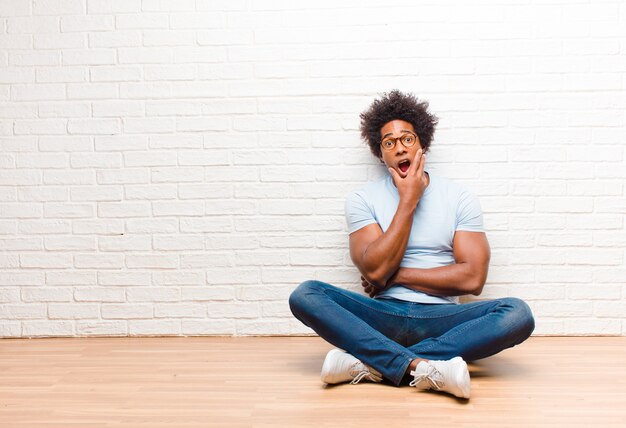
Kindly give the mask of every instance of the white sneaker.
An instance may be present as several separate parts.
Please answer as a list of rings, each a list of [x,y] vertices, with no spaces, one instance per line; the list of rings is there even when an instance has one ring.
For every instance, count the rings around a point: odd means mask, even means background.
[[[321,379],[324,383],[331,384],[336,384],[351,381],[351,384],[356,384],[364,378],[373,382],[382,382],[382,375],[372,368],[367,366],[355,357],[338,349],[334,349],[328,352],[323,365],[321,373]]]
[[[456,357],[450,360],[440,361],[433,360],[429,361],[420,361],[415,370],[409,373],[415,378],[410,384],[421,390],[432,389],[439,391],[444,391],[461,398],[470,398],[470,378],[466,362],[460,357]]]

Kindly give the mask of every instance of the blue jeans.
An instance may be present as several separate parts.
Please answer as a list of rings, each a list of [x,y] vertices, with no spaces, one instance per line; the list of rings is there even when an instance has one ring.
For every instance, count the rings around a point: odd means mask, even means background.
[[[505,298],[461,304],[423,304],[390,299],[375,299],[318,281],[305,281],[290,294],[289,303],[294,316],[331,344],[348,352],[369,366],[377,370],[387,379],[397,385],[401,384],[411,361],[417,358],[432,360],[446,360],[459,356],[468,361],[484,358],[521,343],[529,337],[534,329],[534,319],[528,304],[517,298]]]

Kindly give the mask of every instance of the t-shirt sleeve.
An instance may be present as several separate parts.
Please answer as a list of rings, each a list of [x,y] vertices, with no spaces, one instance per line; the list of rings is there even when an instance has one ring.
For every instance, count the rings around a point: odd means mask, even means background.
[[[353,192],[347,196],[345,204],[345,215],[348,228],[348,233],[350,234],[370,224],[377,223],[377,221],[374,216],[364,197],[361,192]]]
[[[467,189],[463,188],[460,193],[459,202],[457,206],[456,221],[456,230],[475,232],[485,232],[483,220],[482,210],[478,198]]]

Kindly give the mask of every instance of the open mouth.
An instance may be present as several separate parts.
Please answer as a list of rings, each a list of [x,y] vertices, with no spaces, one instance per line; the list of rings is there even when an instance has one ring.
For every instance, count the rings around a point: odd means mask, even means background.
[[[408,170],[410,166],[410,161],[408,160],[403,160],[398,163],[398,168],[404,173],[406,173]]]

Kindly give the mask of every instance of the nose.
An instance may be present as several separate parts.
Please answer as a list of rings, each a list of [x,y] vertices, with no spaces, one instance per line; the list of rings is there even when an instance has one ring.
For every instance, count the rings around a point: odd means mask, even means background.
[[[396,154],[401,154],[405,153],[407,149],[406,148],[401,142],[399,139],[397,141],[396,139],[395,150]]]

